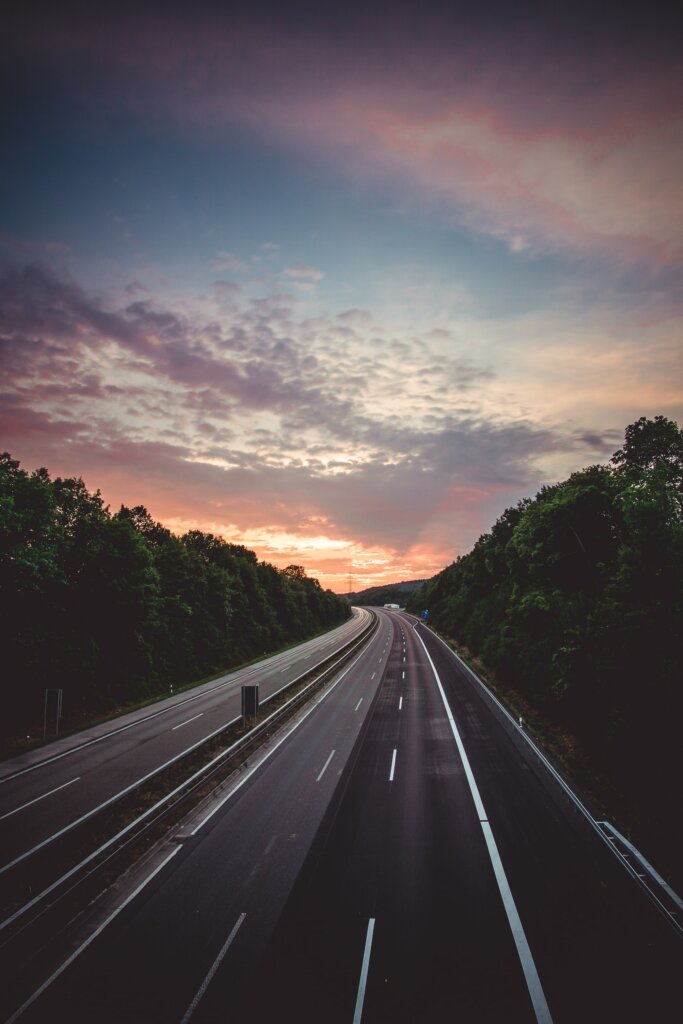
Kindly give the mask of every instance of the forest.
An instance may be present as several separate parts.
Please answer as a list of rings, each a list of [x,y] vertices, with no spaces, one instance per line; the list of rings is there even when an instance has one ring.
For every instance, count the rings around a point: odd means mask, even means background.
[[[7,452],[0,456],[0,597],[2,609],[3,689],[0,736],[8,738],[42,723],[45,689],[63,689],[63,714],[83,718],[144,700],[308,638],[344,622],[351,614],[348,602],[324,589],[297,564],[282,570],[259,560],[253,551],[194,529],[179,537],[154,520],[143,506],[121,508],[113,515],[98,492],[90,493],[81,479],[51,479],[45,468],[28,474]]]
[[[665,860],[681,849],[680,781],[681,715],[683,708],[683,432],[674,421],[661,416],[641,419],[626,428],[624,444],[607,465],[592,465],[508,509],[470,551],[437,575],[409,600],[412,612],[428,609],[430,625],[482,660],[500,683],[518,692],[551,721],[570,731],[622,796],[625,828],[636,822]]]

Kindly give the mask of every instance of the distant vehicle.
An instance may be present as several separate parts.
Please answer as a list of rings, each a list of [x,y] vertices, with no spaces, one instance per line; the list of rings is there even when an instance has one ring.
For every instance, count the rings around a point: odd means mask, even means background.
[[[397,610],[401,609],[399,604],[392,603],[388,603],[383,606],[386,609]]]

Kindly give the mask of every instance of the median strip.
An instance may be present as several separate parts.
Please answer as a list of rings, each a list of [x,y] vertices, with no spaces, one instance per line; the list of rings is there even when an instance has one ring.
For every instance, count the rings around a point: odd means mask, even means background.
[[[13,1024],[46,990],[106,928],[139,894],[149,883],[170,861],[179,851],[180,847],[176,847],[146,878],[71,955],[53,973],[7,1020],[4,1024]]]
[[[241,722],[241,717],[234,719],[147,775],[20,856],[0,870],[1,874],[16,866],[41,850],[45,850],[42,867],[43,874],[49,871],[53,880],[60,871],[64,872],[52,882],[49,878],[24,880],[37,895],[11,913],[0,925],[1,932],[33,908],[68,881],[73,885],[74,877],[90,865],[88,874],[96,867],[93,862],[105,855],[108,860],[117,850],[110,849],[117,843],[118,849],[128,845],[161,820],[168,811],[211,780],[221,771],[226,771],[236,756],[243,757],[246,749],[265,738],[269,732],[311,696],[314,690],[324,685],[368,640],[378,621],[374,619],[361,635],[346,645],[340,652],[316,668],[328,665],[308,683],[304,681],[311,676],[311,670],[265,699],[269,701],[284,697],[284,690],[300,689],[256,725],[158,799],[152,794],[153,804],[103,843],[94,830],[94,819],[97,814],[120,805],[123,813],[123,797],[135,798],[137,790],[173,767],[176,772],[191,755],[197,757],[222,733]],[[87,824],[96,838],[97,848],[84,857],[82,851],[82,838],[61,853],[61,858],[46,850],[55,841],[73,833],[76,828]],[[65,871],[65,858],[72,846],[79,854],[78,864]],[[16,893],[22,890],[13,883],[10,889]]]

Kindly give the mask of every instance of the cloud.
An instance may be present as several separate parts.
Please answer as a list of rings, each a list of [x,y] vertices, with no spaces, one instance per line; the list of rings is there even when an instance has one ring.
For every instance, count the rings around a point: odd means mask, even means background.
[[[385,413],[375,400],[377,383],[363,386],[357,358],[368,342],[350,326],[343,327],[344,348],[335,337],[337,318],[298,322],[292,317],[292,307],[276,299],[252,301],[243,309],[234,308],[221,325],[159,306],[152,298],[138,299],[118,309],[85,291],[79,284],[39,265],[10,269],[0,281],[0,313],[4,379],[24,401],[44,410],[68,399],[75,410],[81,406],[117,422],[125,407],[121,396],[129,396],[138,412],[145,406],[146,431],[153,431],[152,419],[173,394],[176,414],[182,409],[230,421],[239,414],[248,414],[256,431],[268,428],[269,461],[290,461],[294,452],[305,455],[307,445],[322,441],[330,453],[343,444],[345,452],[368,452],[391,443],[403,454],[400,432],[382,425]],[[486,378],[486,373],[455,360],[446,373],[462,377],[461,386]],[[398,382],[399,376],[389,362],[375,360],[377,373]],[[248,448],[252,443],[249,428],[243,439]]]
[[[325,277],[324,273],[308,265],[286,266],[283,271],[283,275],[291,280],[291,284],[297,289],[302,292],[311,293],[315,291],[317,283]]]
[[[219,271],[240,272],[248,269],[248,264],[230,252],[224,251],[219,251],[210,264],[210,268],[214,271]]]
[[[329,9],[259,19],[257,11],[221,17],[209,8],[196,12],[169,11],[163,20],[150,18],[143,8],[124,17],[83,15],[76,21],[46,10],[41,20],[17,13],[5,54],[12,67],[37,65],[95,113],[124,110],[145,122],[213,140],[244,128],[319,165],[321,161],[364,189],[378,182],[392,188],[401,203],[434,204],[436,214],[500,240],[516,255],[546,247],[574,250],[601,245],[630,256],[667,261],[681,258],[683,213],[682,74],[674,41],[679,28],[659,6],[617,18],[594,9],[527,11],[441,9],[429,12],[404,4],[389,27],[379,11]],[[210,265],[214,271],[244,272],[248,264],[232,252],[220,251]],[[320,278],[300,273],[292,278],[300,289]],[[276,242],[264,242],[260,251],[273,252]]]
[[[286,266],[283,272],[285,276],[298,279],[303,279],[313,281],[318,281],[323,279],[325,275],[320,271],[310,266],[304,265]]]
[[[87,279],[52,268],[76,257],[57,239],[0,238],[0,247],[10,262],[0,273],[0,359],[3,438],[16,456],[102,487],[109,501],[143,502],[169,523],[211,527],[294,562],[298,543],[323,569],[343,576],[350,560],[367,575],[420,575],[469,547],[507,504],[589,461],[606,458],[618,447],[624,425],[639,415],[683,413],[679,288],[682,206],[681,74],[676,39],[650,7],[639,23],[556,7],[532,23],[516,8],[445,13],[402,5],[391,13],[321,5],[303,15],[298,4],[258,20],[252,8],[220,18],[211,5],[154,19],[144,3],[136,13],[84,11],[77,21],[63,12],[19,10],[1,44],[9,84],[17,83],[17,123],[25,96],[48,86],[65,120],[77,117],[84,138],[92,125],[135,126],[136,139],[204,153],[218,164],[240,154],[239,168],[262,168],[247,190],[273,185],[279,170],[309,185],[323,215],[313,235],[296,205],[280,218],[276,186],[253,216],[251,241],[242,222],[202,224],[202,265],[218,278],[195,299],[189,274],[175,294],[152,267],[126,272],[115,295],[85,285],[113,265],[87,268]],[[375,225],[401,217],[438,230],[430,267],[444,259],[444,279],[421,276],[419,245],[399,278],[379,257],[367,283],[362,262],[344,282],[335,271],[334,241],[324,240],[331,194],[361,201]],[[463,242],[479,267],[495,252],[497,279],[487,288],[516,294],[536,273],[539,291],[562,259],[563,284],[504,318],[472,300],[468,281],[446,280]],[[578,265],[601,268],[581,289],[573,283]],[[338,288],[349,308],[326,308]],[[106,223],[121,222],[107,200]],[[608,290],[604,268],[619,266]]]
[[[242,288],[238,285],[232,282],[224,280],[220,280],[212,282],[212,287],[217,293],[223,297],[230,298],[236,297],[242,293]]]
[[[82,475],[112,503],[146,504],[160,520],[209,528],[254,545],[260,537],[274,552],[281,537],[280,565],[294,560],[296,537],[307,552],[318,543],[317,565],[330,579],[344,576],[342,550],[369,579],[423,565],[439,567],[470,546],[506,506],[585,463],[604,460],[617,448],[624,426],[642,414],[681,415],[680,325],[667,302],[655,303],[635,321],[630,309],[601,312],[602,319],[576,312],[581,303],[504,320],[460,318],[423,330],[357,308],[305,317],[291,296],[277,293],[220,306],[187,296],[179,303],[145,286],[122,298],[95,294],[74,278],[39,264],[6,268],[0,278],[0,325],[3,444],[30,466],[47,465],[54,474]]]
[[[505,239],[513,253],[530,248],[530,235],[555,245],[602,239],[648,245],[664,259],[679,258],[683,247],[683,195],[680,184],[683,161],[683,118],[661,117],[631,124],[628,111],[623,110],[615,128],[607,126],[596,136],[565,130],[559,125],[533,133],[503,117],[493,106],[486,112],[463,105],[425,121],[385,112],[370,114],[369,129],[388,161],[425,189],[453,199],[472,224]]]
[[[5,391],[3,433],[16,456],[65,475],[82,475],[112,503],[147,504],[158,518],[215,528],[246,540],[263,530],[298,538],[319,537],[322,522],[330,545],[352,551],[359,566],[412,564],[405,553],[415,550],[424,563],[444,562],[468,547],[506,502],[515,500],[540,481],[542,460],[586,445],[554,428],[486,409],[485,395],[498,381],[490,368],[479,366],[457,341],[458,331],[440,330],[398,338],[365,310],[299,320],[294,306],[275,296],[228,307],[219,325],[196,309],[174,310],[150,294],[122,307],[91,294],[75,281],[34,265],[8,270],[0,282],[1,337],[8,357],[2,361]]]

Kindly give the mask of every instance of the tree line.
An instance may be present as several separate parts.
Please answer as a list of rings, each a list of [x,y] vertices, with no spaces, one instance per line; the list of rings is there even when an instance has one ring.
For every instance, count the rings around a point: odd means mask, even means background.
[[[295,565],[282,570],[258,559],[254,551],[195,529],[179,537],[153,519],[144,507],[122,507],[113,515],[98,492],[90,493],[81,479],[51,479],[45,468],[28,474],[7,452],[0,456],[0,598],[2,603],[3,667],[1,733],[8,737],[41,721],[45,688],[63,688],[65,713],[92,714],[157,695],[302,640],[342,623],[351,615],[349,605]]]
[[[682,852],[680,810],[671,798],[680,777],[680,739],[683,704],[682,649],[683,599],[683,432],[674,421],[658,415],[654,420],[643,417],[626,429],[624,444],[607,465],[593,465],[506,510],[489,533],[480,537],[471,552],[456,560],[413,596],[408,606],[417,613],[426,608],[436,628],[482,658],[503,684],[507,683],[558,724],[569,729],[623,794],[633,819],[643,823],[654,843]]]

